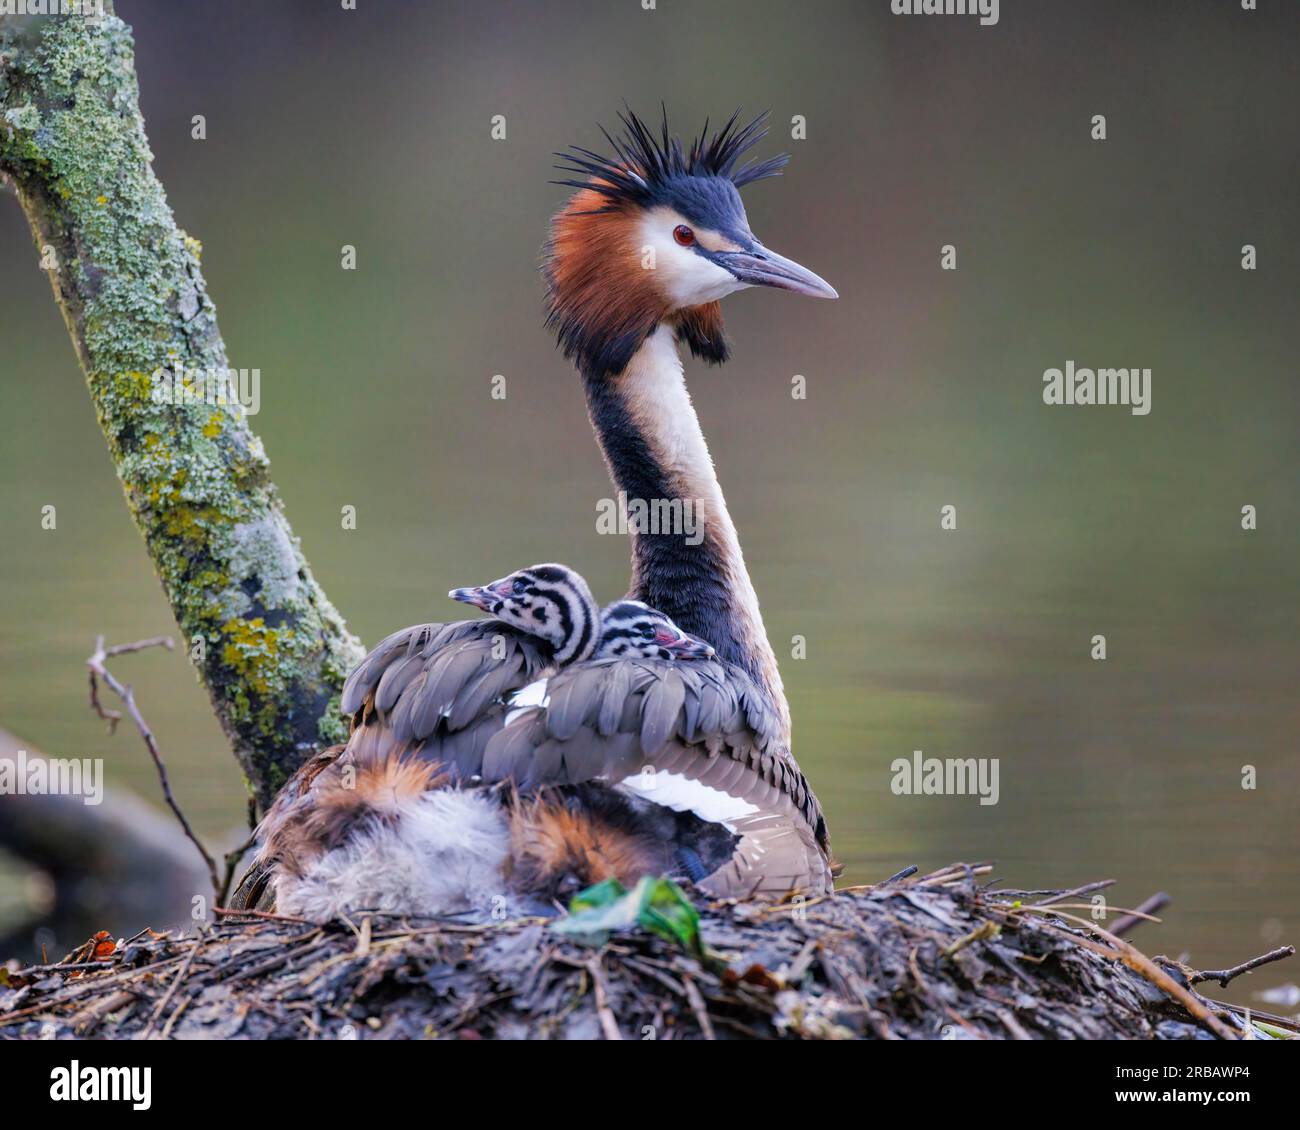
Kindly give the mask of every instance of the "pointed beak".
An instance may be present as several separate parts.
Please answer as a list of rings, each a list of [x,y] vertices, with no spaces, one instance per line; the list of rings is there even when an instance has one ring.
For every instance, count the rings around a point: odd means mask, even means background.
[[[719,257],[723,265],[742,283],[752,286],[767,286],[790,291],[812,297],[838,299],[837,291],[816,274],[797,263],[774,252],[755,242],[753,249],[728,253]]]
[[[714,658],[715,649],[703,640],[679,630],[674,637],[660,639],[661,645],[674,654],[674,658],[685,660]]]
[[[499,598],[487,586],[478,587],[459,588],[448,591],[450,599],[469,604],[488,613]]]

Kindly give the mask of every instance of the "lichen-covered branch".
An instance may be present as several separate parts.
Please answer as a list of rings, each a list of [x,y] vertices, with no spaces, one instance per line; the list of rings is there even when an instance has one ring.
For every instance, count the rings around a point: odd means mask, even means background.
[[[284,516],[263,449],[237,399],[196,395],[213,387],[193,380],[189,397],[159,375],[226,375],[230,366],[200,270],[200,244],[177,227],[155,173],[139,107],[131,32],[108,5],[106,16],[0,16],[0,171],[17,192],[66,321],[130,508],[214,707],[257,797],[264,804],[309,752],[343,736],[335,700],[344,675],[362,651],[314,579]]]

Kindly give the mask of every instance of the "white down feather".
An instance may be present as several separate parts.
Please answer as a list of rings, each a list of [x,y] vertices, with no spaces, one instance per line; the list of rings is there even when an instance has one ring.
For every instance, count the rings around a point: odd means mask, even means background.
[[[377,821],[350,838],[344,846],[316,858],[301,878],[282,873],[276,881],[276,906],[283,913],[322,922],[342,914],[369,910],[398,915],[437,916],[489,910],[506,894],[502,869],[508,853],[509,834],[505,818],[495,798],[483,792],[439,789],[400,802],[384,822]]]

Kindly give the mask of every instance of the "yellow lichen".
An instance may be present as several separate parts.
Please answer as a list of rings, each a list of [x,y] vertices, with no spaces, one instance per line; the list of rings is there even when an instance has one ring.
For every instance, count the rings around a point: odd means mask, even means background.
[[[208,506],[200,506],[174,505],[167,510],[162,519],[164,531],[171,537],[179,537],[194,546],[206,542],[212,527],[220,523],[222,516],[215,508]]]
[[[261,616],[250,620],[232,619],[222,625],[221,631],[226,640],[222,653],[224,664],[239,675],[243,685],[263,697],[271,695],[278,681],[279,672],[280,632],[275,628],[267,626]]]
[[[127,400],[151,400],[153,391],[153,382],[150,376],[142,371],[130,370],[119,374],[114,382],[114,388],[118,395]]]

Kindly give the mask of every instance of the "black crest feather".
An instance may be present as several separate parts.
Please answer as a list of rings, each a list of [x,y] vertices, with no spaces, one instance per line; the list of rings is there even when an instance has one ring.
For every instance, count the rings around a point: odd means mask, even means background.
[[[674,178],[685,176],[715,176],[729,179],[737,188],[779,173],[789,160],[787,153],[738,165],[744,154],[767,135],[767,111],[745,125],[739,125],[740,110],[736,109],[721,129],[710,136],[708,120],[688,149],[669,130],[665,107],[658,135],[629,108],[618,115],[624,130],[616,135],[600,128],[613,153],[609,157],[578,146],[555,154],[566,163],[555,167],[584,179],[563,179],[553,183],[581,189],[590,189],[610,199],[610,206],[625,202],[648,206],[655,204]]]

